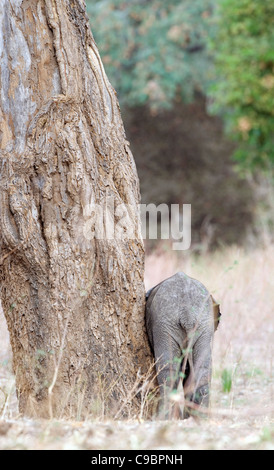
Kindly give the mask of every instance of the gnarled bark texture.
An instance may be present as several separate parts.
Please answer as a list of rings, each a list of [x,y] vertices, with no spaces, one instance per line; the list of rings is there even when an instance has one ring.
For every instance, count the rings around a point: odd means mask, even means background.
[[[20,412],[42,416],[66,414],[78,415],[90,412],[101,393],[105,406],[114,400],[120,405],[135,381],[139,368],[146,370],[150,356],[144,325],[143,248],[138,211],[139,185],[134,162],[124,131],[116,95],[107,78],[89,26],[84,0],[0,0],[0,122],[0,245],[1,249],[0,284],[2,302],[11,338]],[[111,200],[114,207],[125,204],[128,209],[124,225],[119,210],[111,221],[127,233],[130,225],[132,237],[106,239],[107,220],[96,207],[106,207]]]

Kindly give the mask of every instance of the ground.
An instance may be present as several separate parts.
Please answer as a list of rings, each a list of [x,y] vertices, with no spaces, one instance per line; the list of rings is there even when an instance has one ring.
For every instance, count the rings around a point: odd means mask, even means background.
[[[197,421],[192,418],[182,421],[174,421],[144,420],[142,416],[124,421],[111,420],[106,417],[88,416],[86,420],[80,422],[57,419],[51,421],[31,420],[22,417],[18,414],[13,375],[11,371],[11,356],[4,318],[0,314],[0,449],[76,449],[105,450],[109,449],[158,450],[218,449],[274,450],[273,363],[273,330],[274,282],[273,276],[274,266],[274,247],[266,243],[264,247],[246,251],[241,248],[232,247],[198,257],[193,254],[172,252],[169,246],[162,245],[157,252],[147,255],[145,283],[148,288],[177,271],[181,270],[203,282],[221,304],[222,317],[220,326],[215,335],[213,360],[214,368],[212,383],[211,405],[209,419]]]

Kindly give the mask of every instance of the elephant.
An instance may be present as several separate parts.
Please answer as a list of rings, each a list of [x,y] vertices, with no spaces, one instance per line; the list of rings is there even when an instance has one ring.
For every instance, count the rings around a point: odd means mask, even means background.
[[[221,315],[219,305],[210,294],[204,285],[199,281],[190,277],[183,272],[179,272],[149,290],[146,295],[146,326],[149,340],[155,361],[158,383],[160,391],[160,414],[164,413],[164,419],[177,418],[186,418],[209,406],[209,397],[212,369],[212,354],[213,336],[218,326]],[[177,389],[181,379],[183,387],[185,402],[190,406],[185,406],[183,415],[175,400],[170,400],[171,392]]]

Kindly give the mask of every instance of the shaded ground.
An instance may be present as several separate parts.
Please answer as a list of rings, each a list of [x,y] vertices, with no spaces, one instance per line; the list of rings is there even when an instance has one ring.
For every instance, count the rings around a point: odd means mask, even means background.
[[[215,336],[214,351],[214,371],[212,384],[211,415],[208,420],[196,422],[193,418],[183,421],[147,421],[141,422],[135,419],[124,421],[99,420],[97,416],[91,416],[84,422],[76,422],[59,420],[45,421],[24,419],[18,415],[7,335],[3,318],[0,314],[0,449],[131,449],[141,450],[172,449],[176,450],[193,449],[245,449],[274,450],[273,365],[273,331],[274,282],[273,278],[274,258],[274,247],[269,247],[247,254],[237,247],[198,258],[184,254],[176,254],[167,248],[148,256],[146,270],[146,283],[148,287],[179,270],[183,270],[194,277],[201,279],[221,303],[222,322]]]

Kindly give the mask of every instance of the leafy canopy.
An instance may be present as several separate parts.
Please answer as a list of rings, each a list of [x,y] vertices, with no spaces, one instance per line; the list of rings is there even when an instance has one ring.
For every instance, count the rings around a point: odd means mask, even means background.
[[[219,7],[217,11],[217,31],[216,36],[212,38],[212,48],[215,56],[217,71],[217,80],[212,92],[214,100],[213,110],[222,114],[227,124],[228,131],[240,145],[235,155],[239,162],[245,167],[250,168],[261,167],[269,170],[274,165],[274,141],[273,137],[274,121],[274,10],[273,0],[219,0]]]
[[[197,91],[213,98],[211,109],[222,116],[227,126],[228,131],[237,143],[236,157],[243,167],[250,169],[258,167],[269,169],[274,165],[274,144],[273,139],[274,117],[274,4],[272,0],[86,0],[92,30],[108,75],[119,96],[120,103],[132,107],[137,105],[148,104],[152,110],[171,107],[177,99],[186,102],[192,102]]]
[[[130,106],[148,103],[152,109],[166,108],[171,106],[177,97],[186,102],[192,101],[195,91],[204,92],[207,82],[210,78],[210,63],[205,50],[205,46],[210,27],[207,20],[212,11],[212,0],[157,0],[153,1],[145,0],[103,0],[99,1],[86,1],[92,30],[108,75],[114,87],[118,93],[121,104],[125,102]]]

